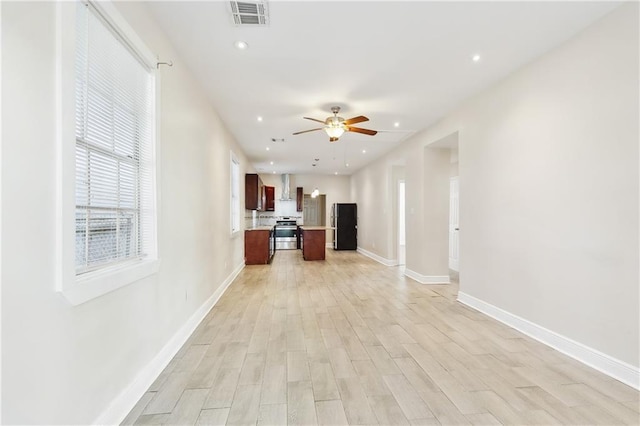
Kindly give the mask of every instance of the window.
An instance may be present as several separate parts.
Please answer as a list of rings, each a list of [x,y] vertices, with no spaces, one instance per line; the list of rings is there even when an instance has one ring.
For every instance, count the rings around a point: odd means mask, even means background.
[[[60,2],[57,6],[60,19],[58,27],[58,108],[59,114],[58,157],[58,211],[59,215],[58,236],[59,246],[57,288],[72,304],[79,304],[157,272],[159,262],[156,245],[156,104],[158,98],[155,71],[155,59],[110,2]]]
[[[233,234],[240,231],[240,169],[239,162],[234,153],[231,151],[231,157],[230,168],[231,174],[230,178],[231,186],[231,198],[230,202],[231,206],[231,233]]]
[[[144,205],[151,195],[151,168],[153,128],[153,76],[151,71],[102,18],[93,6],[77,2],[76,61],[76,171],[75,176],[76,216],[75,251],[76,273],[81,274],[123,262],[142,259],[149,255],[152,229],[149,225],[153,221]]]

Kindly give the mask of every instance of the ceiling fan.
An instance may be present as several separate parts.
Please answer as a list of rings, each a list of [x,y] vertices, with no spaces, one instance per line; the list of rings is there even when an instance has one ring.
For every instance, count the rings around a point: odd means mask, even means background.
[[[378,131],[351,126],[354,124],[370,120],[364,116],[358,116],[345,120],[344,118],[337,115],[341,107],[335,106],[330,109],[334,115],[326,118],[324,121],[307,117],[302,118],[325,124],[323,127],[292,133],[295,135],[324,129],[329,137],[329,142],[334,142],[338,140],[341,135],[346,131],[364,134],[372,136],[377,134]]]

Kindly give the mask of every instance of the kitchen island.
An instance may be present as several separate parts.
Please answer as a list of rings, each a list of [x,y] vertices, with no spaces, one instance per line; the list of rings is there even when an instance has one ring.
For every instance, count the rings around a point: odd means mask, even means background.
[[[274,226],[259,226],[246,229],[245,232],[245,265],[267,264],[270,263],[275,253],[275,241]]]
[[[325,260],[326,234],[326,230],[331,229],[323,226],[300,226],[300,230],[302,234],[302,249],[303,259],[308,261],[313,260]]]

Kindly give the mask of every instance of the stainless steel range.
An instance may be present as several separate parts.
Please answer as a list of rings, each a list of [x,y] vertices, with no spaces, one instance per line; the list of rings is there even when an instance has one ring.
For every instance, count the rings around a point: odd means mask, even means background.
[[[276,250],[289,250],[297,248],[297,238],[298,228],[296,219],[288,219],[284,218],[283,220],[276,220],[275,230]]]

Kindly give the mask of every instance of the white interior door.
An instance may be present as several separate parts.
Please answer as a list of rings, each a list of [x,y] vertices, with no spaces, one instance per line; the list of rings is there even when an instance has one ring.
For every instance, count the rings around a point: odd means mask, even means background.
[[[459,177],[452,177],[450,180],[450,210],[449,233],[449,268],[458,271],[459,269]]]
[[[313,226],[321,226],[319,212],[318,198],[313,198],[309,195],[305,194],[304,197],[303,215],[303,219],[304,225]]]

